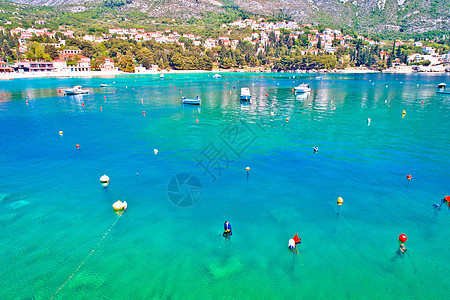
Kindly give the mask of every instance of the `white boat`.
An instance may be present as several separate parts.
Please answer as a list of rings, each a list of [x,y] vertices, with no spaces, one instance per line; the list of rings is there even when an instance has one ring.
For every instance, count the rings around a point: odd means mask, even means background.
[[[309,84],[304,84],[304,83],[294,88],[296,94],[297,93],[306,93],[311,91]]]
[[[107,87],[107,84],[100,84],[100,87]]]
[[[89,92],[89,90],[87,89],[82,89],[82,86],[75,86],[71,89],[64,90],[65,94],[67,95],[71,95],[88,94]]]
[[[218,79],[222,77],[220,76],[222,75],[217,74],[213,75],[213,77],[214,79]]]
[[[160,74],[160,79],[164,79],[164,74]]]
[[[441,83],[439,84],[438,85],[438,91],[437,89],[436,93],[446,94],[450,94],[450,91],[446,91],[445,88],[446,88],[446,84],[445,83]]]
[[[240,100],[249,101],[250,101],[251,97],[251,94],[249,88],[241,88],[241,91]]]
[[[321,76],[316,76],[315,79],[317,80],[321,80],[324,78]]]
[[[309,97],[310,93],[308,92],[304,93],[298,93],[296,96],[296,100],[305,100]]]
[[[201,105],[201,100],[198,95],[197,97],[193,99],[187,98],[183,96],[181,101],[183,104],[200,105]]]

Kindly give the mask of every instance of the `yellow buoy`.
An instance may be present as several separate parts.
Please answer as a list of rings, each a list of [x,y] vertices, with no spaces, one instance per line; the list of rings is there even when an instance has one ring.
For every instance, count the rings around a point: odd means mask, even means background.
[[[250,167],[246,167],[246,170],[247,172],[250,171]]]
[[[337,200],[337,204],[340,205],[342,205],[344,202],[343,198],[341,197],[340,196]]]
[[[63,131],[59,131],[59,135],[62,136],[63,135]]]
[[[406,111],[404,109],[402,113],[402,118],[404,118],[406,114]]]

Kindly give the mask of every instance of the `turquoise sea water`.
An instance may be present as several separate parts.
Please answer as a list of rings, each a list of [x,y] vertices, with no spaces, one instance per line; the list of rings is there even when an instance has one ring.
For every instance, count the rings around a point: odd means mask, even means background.
[[[183,74],[160,76],[128,76],[105,78],[26,79],[0,82],[0,224],[2,228],[0,243],[1,299],[150,299],[408,299],[449,299],[449,288],[450,211],[446,205],[436,210],[432,205],[450,193],[450,95],[435,94],[437,83],[449,82],[450,76],[430,74],[392,75],[386,74],[328,75],[320,81],[312,74],[263,74],[227,73],[220,79],[212,79],[212,74]],[[178,193],[193,197],[177,198],[172,177],[181,173],[190,174],[200,182],[201,189],[182,185]],[[57,91],[79,84],[90,89],[90,95],[66,97]],[[288,240],[297,232],[302,239],[298,254],[287,251]],[[312,86],[311,94],[296,97],[291,89],[304,81]],[[192,98],[198,95],[203,99],[201,107],[180,105],[181,95]],[[408,251],[404,256],[396,254],[400,233],[406,233]],[[240,87],[250,87],[253,101],[249,104],[239,102]],[[128,203],[129,209],[121,216],[113,211],[112,204],[119,199]],[[228,241],[222,237],[224,220],[232,222],[233,234]],[[100,186],[99,177],[105,173],[112,179],[107,189]],[[338,208],[335,201],[342,196],[345,204]],[[319,146],[319,153],[313,154],[312,146]],[[107,83],[109,87],[101,89],[100,83]],[[245,167],[251,168],[247,177]]]

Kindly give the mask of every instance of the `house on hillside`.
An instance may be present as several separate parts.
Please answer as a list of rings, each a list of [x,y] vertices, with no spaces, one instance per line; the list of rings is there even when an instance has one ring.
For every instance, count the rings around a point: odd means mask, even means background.
[[[66,60],[62,59],[55,59],[54,61],[53,59],[53,63],[54,71],[57,72],[64,72],[68,71],[67,67],[67,63]]]
[[[40,61],[18,61],[14,66],[14,70],[17,72],[23,73],[30,72],[50,72],[54,71],[53,62]]]
[[[2,60],[0,60],[0,73],[10,73],[14,71],[14,69],[10,67],[8,67],[7,63]]]
[[[100,70],[103,71],[112,71],[116,69],[114,63],[112,59],[108,57],[107,56],[104,60],[106,61],[100,65]]]

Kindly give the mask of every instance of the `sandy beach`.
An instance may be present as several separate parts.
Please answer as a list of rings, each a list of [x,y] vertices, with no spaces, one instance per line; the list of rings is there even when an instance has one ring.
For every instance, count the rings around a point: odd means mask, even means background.
[[[0,80],[10,80],[24,78],[35,78],[56,77],[60,78],[81,77],[112,77],[120,75],[140,75],[173,74],[178,74],[187,73],[191,74],[198,73],[215,73],[238,72],[247,72],[260,73],[271,72],[269,70],[250,68],[244,69],[214,69],[210,71],[206,70],[162,70],[157,72],[149,70],[140,71],[133,73],[129,73],[117,70],[109,71],[99,71],[77,72],[49,72],[9,73],[0,74]],[[348,68],[331,70],[327,72],[322,72],[318,71],[313,73],[343,73],[347,74],[358,73],[378,73],[378,71],[373,70],[363,67],[350,67]],[[412,66],[398,66],[381,71],[384,73],[414,73]],[[442,65],[437,66],[427,66],[421,68],[426,72],[435,72],[444,73],[446,67]]]

